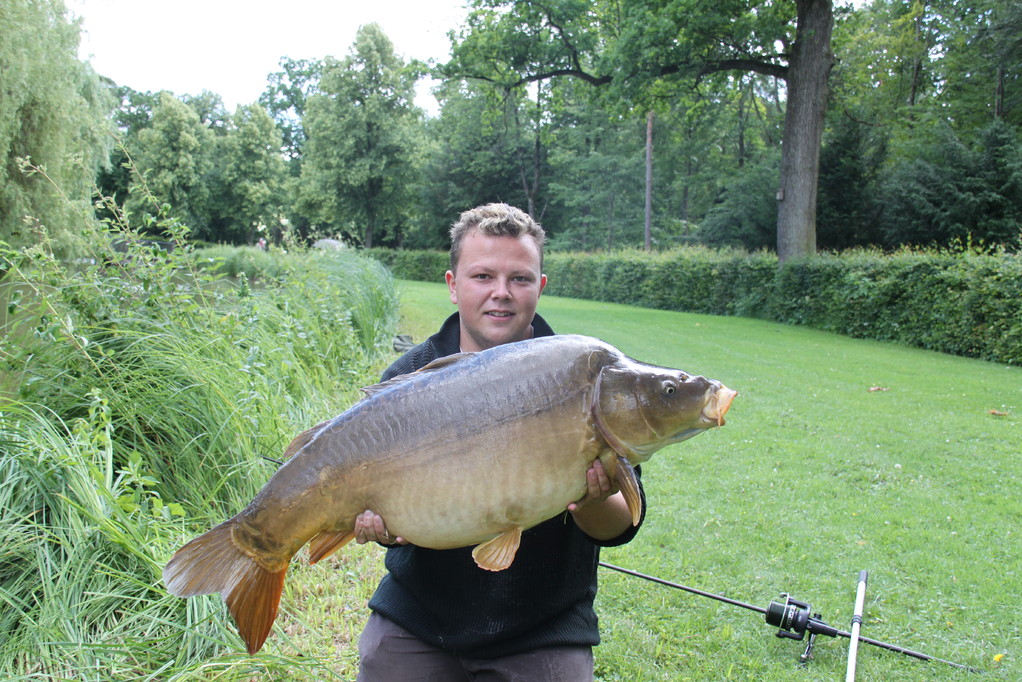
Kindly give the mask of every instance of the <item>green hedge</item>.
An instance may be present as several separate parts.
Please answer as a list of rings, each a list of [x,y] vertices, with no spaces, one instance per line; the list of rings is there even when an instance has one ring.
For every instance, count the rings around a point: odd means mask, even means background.
[[[775,255],[764,252],[749,253],[738,250],[715,250],[695,247],[661,252],[626,251],[607,253],[548,253],[543,267],[549,277],[548,294],[688,312],[755,317],[784,323],[805,325],[846,335],[900,343],[953,354],[1022,366],[1022,259],[1019,255],[904,251],[893,254],[859,250],[792,261],[779,268]],[[375,249],[367,254],[386,264],[398,278],[440,282],[448,265],[448,253],[429,251],[394,251]]]

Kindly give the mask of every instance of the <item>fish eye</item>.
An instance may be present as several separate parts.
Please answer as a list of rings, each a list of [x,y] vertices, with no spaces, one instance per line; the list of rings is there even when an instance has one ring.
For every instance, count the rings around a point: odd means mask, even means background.
[[[677,388],[674,382],[669,380],[665,380],[662,385],[664,394],[667,395],[672,395],[676,392]]]

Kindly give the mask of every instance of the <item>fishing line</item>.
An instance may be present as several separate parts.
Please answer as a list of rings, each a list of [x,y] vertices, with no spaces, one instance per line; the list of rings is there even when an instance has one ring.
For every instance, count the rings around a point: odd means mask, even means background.
[[[825,623],[819,614],[811,614],[811,605],[794,599],[787,593],[780,594],[784,602],[772,601],[764,608],[614,565],[600,561],[601,567],[752,611],[762,614],[767,624],[778,627],[777,637],[801,641],[809,632],[809,638],[806,649],[800,657],[802,663],[808,663],[817,635],[853,638],[853,633],[838,629]],[[856,608],[859,623],[853,623],[855,651],[850,651],[850,673],[854,676],[854,660],[859,642],[868,644],[922,660],[938,662],[974,673],[983,672],[978,669],[915,651],[899,646],[859,635],[857,625],[861,625],[861,608],[858,604],[858,593]],[[865,570],[860,575],[859,591],[864,595],[865,585]]]

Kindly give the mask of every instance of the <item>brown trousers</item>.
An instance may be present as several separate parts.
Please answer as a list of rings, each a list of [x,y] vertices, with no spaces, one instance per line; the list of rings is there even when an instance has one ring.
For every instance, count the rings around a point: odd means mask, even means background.
[[[461,657],[426,644],[399,626],[376,613],[372,613],[359,642],[360,663],[357,682],[592,682],[594,666],[592,647],[551,647],[495,659],[478,659]]]

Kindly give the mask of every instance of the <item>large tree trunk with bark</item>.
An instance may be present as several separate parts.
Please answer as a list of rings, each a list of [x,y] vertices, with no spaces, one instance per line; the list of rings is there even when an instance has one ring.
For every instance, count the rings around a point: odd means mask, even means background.
[[[797,0],[797,17],[796,36],[787,75],[787,105],[782,150],[780,186],[778,193],[777,252],[781,263],[793,257],[815,254],[816,249],[816,203],[819,174],[819,159],[828,93],[828,79],[834,60],[830,45],[833,25],[833,0]]]

